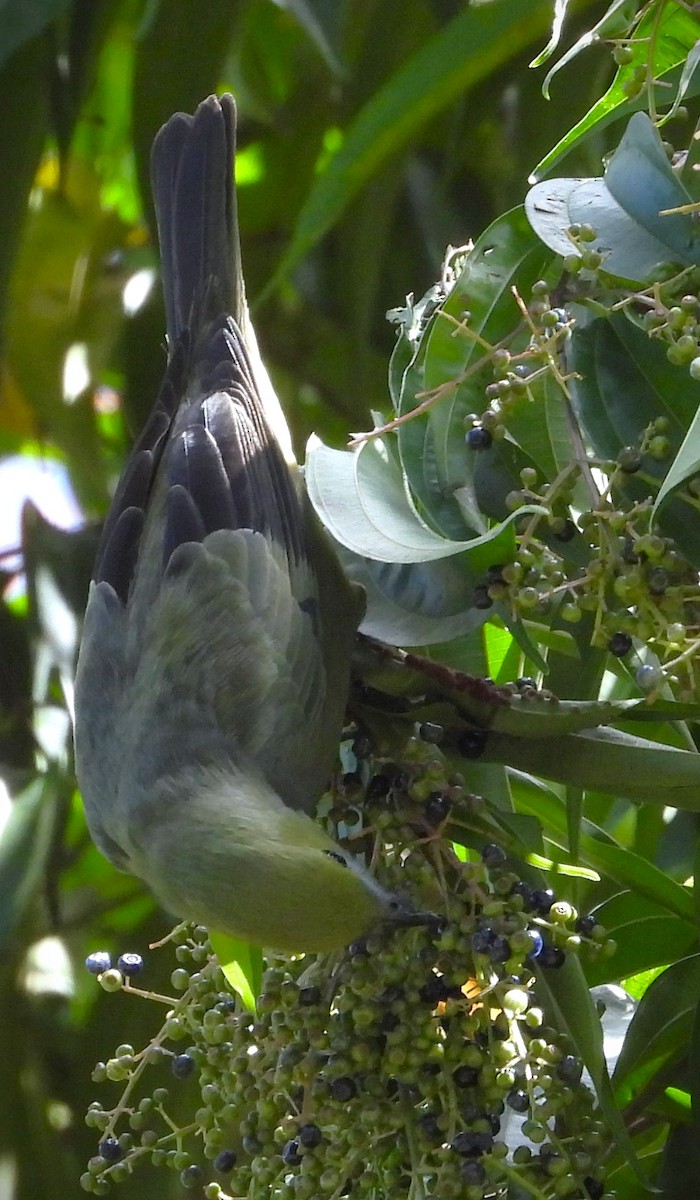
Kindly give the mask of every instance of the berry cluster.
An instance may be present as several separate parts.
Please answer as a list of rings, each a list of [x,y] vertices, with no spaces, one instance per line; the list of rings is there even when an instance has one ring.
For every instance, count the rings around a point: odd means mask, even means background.
[[[414,929],[391,935],[378,929],[340,954],[269,962],[254,1014],[245,1010],[227,985],[202,928],[180,927],[174,935],[177,966],[171,977],[174,997],[163,1027],[142,1052],[124,1045],[95,1069],[94,1080],[122,1082],[122,1097],[110,1110],[95,1101],[86,1119],[99,1133],[97,1152],[80,1181],[86,1191],[100,1195],[146,1161],[176,1170],[184,1187],[202,1189],[207,1200],[246,1196],[253,1200],[432,1197],[499,1200],[520,1183],[532,1197],[600,1200],[605,1194],[604,1165],[609,1143],[592,1094],[581,1081],[582,1064],[564,1035],[549,1025],[537,993],[538,974],[562,967],[568,953],[612,949],[593,915],[578,916],[573,906],[514,870],[500,844],[482,840],[481,852],[465,854],[449,839],[480,807],[456,778],[446,780],[431,746],[423,763],[375,763],[365,789],[364,814],[387,884],[437,894],[445,919],[442,930]],[[347,826],[358,803],[358,776],[346,780],[333,814]],[[200,1100],[185,1125],[174,1119],[178,1091],[196,1080]],[[116,972],[105,955],[87,960],[103,983]],[[118,968],[124,988],[135,990],[122,955]],[[166,1075],[151,1092],[146,1080]]]
[[[473,589],[474,607],[487,610],[498,602],[514,619],[544,620],[571,628],[586,618],[585,627],[591,644],[629,662],[629,668],[642,692],[654,692],[668,682],[682,699],[692,699],[697,692],[700,613],[698,574],[671,537],[656,533],[651,525],[652,501],[663,476],[662,466],[673,461],[669,417],[660,414],[641,432],[638,443],[622,447],[614,461],[593,458],[582,441],[572,447],[571,461],[553,478],[547,480],[533,465],[520,469],[520,484],[503,495],[504,510],[517,513],[526,505],[537,505],[542,512],[523,514],[517,522],[517,551],[514,560],[492,566]],[[547,282],[536,281],[526,310],[530,340],[518,354],[499,346],[488,356],[493,378],[485,387],[485,409],[465,417],[467,452],[491,451],[495,441],[503,439],[525,396],[535,400],[538,383],[545,375],[555,380],[566,403],[566,381],[556,362],[572,324],[565,308],[554,305]],[[700,298],[689,293],[673,304],[674,294],[660,286],[634,295],[649,336],[666,341],[670,362],[688,366],[693,377],[700,378]],[[586,244],[596,236],[589,226],[575,226],[570,232],[581,253],[573,255],[567,270],[597,269]],[[685,485],[681,495],[689,510],[699,507],[700,485],[693,477]]]

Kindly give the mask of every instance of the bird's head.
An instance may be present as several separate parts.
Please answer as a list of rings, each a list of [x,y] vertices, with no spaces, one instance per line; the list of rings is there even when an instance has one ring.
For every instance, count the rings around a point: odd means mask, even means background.
[[[344,947],[378,925],[439,925],[440,917],[416,909],[408,900],[384,888],[355,856],[339,846],[306,814],[289,809],[260,777],[203,770],[169,781],[167,793],[153,806],[147,824],[141,807],[141,847],[134,847],[129,868],[147,881],[162,904],[176,915],[255,944],[290,952],[325,952]],[[179,815],[186,817],[186,831],[179,827]]]

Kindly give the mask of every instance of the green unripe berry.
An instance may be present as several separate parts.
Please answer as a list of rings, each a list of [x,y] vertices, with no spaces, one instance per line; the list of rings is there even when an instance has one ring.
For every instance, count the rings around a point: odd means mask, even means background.
[[[520,608],[531,609],[537,606],[540,599],[540,595],[536,588],[532,587],[523,587],[517,593],[517,602]]]
[[[671,450],[671,443],[667,436],[655,436],[649,443],[646,450],[655,461],[661,461],[669,457]]]

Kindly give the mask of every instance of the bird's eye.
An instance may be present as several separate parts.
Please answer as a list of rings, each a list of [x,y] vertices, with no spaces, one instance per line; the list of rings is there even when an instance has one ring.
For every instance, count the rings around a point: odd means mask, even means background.
[[[336,861],[342,866],[347,868],[347,862],[343,856],[339,853],[334,851],[325,851],[328,857]]]

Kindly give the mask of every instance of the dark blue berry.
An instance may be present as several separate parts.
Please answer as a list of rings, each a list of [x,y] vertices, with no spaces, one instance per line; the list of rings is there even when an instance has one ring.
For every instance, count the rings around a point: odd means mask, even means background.
[[[496,934],[493,938],[487,952],[489,959],[495,963],[505,963],[511,956],[511,948],[508,940],[504,935]]]
[[[454,995],[454,989],[447,982],[444,977],[433,973],[419,991],[419,996],[422,1001],[432,1006],[445,1001]]]
[[[330,1092],[333,1099],[338,1102],[345,1103],[353,1099],[357,1093],[357,1087],[355,1081],[350,1077],[344,1076],[332,1081],[330,1085]]]
[[[556,898],[552,889],[535,889],[532,893],[532,908],[534,912],[541,916],[547,916],[549,913]]]
[[[588,1176],[583,1181],[583,1185],[589,1197],[593,1200],[601,1200],[605,1192],[605,1186],[603,1182],[592,1177]]]
[[[385,774],[375,774],[368,782],[366,790],[366,799],[370,801],[382,799],[386,797],[391,787],[391,780],[389,776]]]
[[[99,1142],[98,1151],[102,1158],[109,1163],[116,1163],[122,1159],[124,1152],[117,1139],[112,1137],[108,1137]]]
[[[472,1087],[477,1083],[480,1073],[479,1068],[474,1067],[462,1064],[453,1071],[453,1078],[456,1085],[460,1088]]]
[[[515,1089],[509,1093],[506,1099],[506,1103],[515,1113],[523,1113],[529,1110],[529,1098],[526,1092],[521,1089]]]
[[[599,923],[594,915],[590,914],[583,914],[576,920],[574,928],[576,932],[586,937],[590,937]]]
[[[478,1131],[461,1131],[456,1135],[451,1144],[451,1148],[457,1153],[465,1157],[477,1157],[491,1150],[493,1145],[493,1136],[489,1133]]]
[[[490,448],[493,442],[493,437],[489,430],[481,426],[476,426],[469,430],[465,437],[465,441],[468,447],[473,450],[482,450]]]
[[[378,1026],[382,1033],[389,1033],[396,1029],[401,1022],[401,1020],[397,1013],[387,1012],[379,1019]]]
[[[478,729],[468,729],[461,732],[457,740],[456,747],[459,754],[463,757],[469,759],[475,759],[479,757],[483,754],[486,744],[487,736],[486,732]]]
[[[479,1185],[483,1184],[486,1178],[486,1171],[483,1165],[479,1160],[471,1159],[461,1164],[460,1169],[460,1175],[462,1180],[469,1185]]]
[[[292,1139],[285,1144],[282,1153],[282,1159],[286,1166],[295,1166],[300,1164],[301,1160],[301,1156],[299,1153],[299,1143],[296,1139]]]
[[[507,860],[507,856],[504,850],[498,844],[491,843],[484,846],[481,854],[482,862],[489,868],[497,868],[503,866]]]
[[[85,960],[85,966],[91,974],[98,975],[103,973],[111,968],[111,957],[107,951],[96,951],[87,956]]]
[[[574,522],[569,518],[565,518],[561,526],[556,529],[554,536],[557,540],[563,543],[571,541],[577,533],[577,528]]]
[[[316,986],[311,986],[300,989],[298,996],[299,1005],[303,1007],[311,1007],[320,1004],[321,994],[320,989]]]
[[[299,1129],[298,1138],[300,1145],[308,1149],[313,1149],[317,1147],[323,1139],[323,1135],[320,1128],[316,1125],[312,1123],[306,1123]]]
[[[120,955],[117,961],[117,968],[127,977],[132,977],[138,974],[143,970],[144,964],[144,960],[140,954],[127,952]]]
[[[214,1169],[221,1174],[228,1174],[236,1164],[237,1158],[236,1152],[230,1149],[225,1149],[218,1154],[214,1161]]]
[[[537,681],[532,677],[519,677],[515,682],[516,686],[519,690],[530,689],[530,688],[537,689]]]
[[[565,961],[566,956],[563,950],[557,946],[545,945],[537,959],[540,966],[552,969],[558,969],[562,967]]]
[[[523,880],[517,880],[511,887],[509,895],[522,897],[523,903],[523,908],[526,910],[532,907],[532,889],[530,885]]]
[[[438,1142],[443,1140],[443,1134],[438,1124],[436,1115],[433,1113],[429,1113],[418,1119],[418,1124],[421,1131],[428,1140]]]
[[[579,1082],[582,1071],[582,1064],[574,1055],[568,1054],[563,1056],[556,1067],[556,1074],[561,1081],[567,1084],[575,1084]]]
[[[176,1078],[181,1079],[187,1078],[194,1072],[196,1065],[194,1058],[190,1054],[182,1053],[174,1057],[171,1061],[171,1067],[172,1073]]]
[[[189,1190],[199,1187],[204,1177],[204,1173],[201,1167],[196,1164],[191,1164],[180,1173],[180,1182],[183,1187]]]
[[[608,641],[608,649],[611,654],[617,657],[623,657],[632,649],[632,639],[627,633],[621,632],[615,632]]]
[[[487,585],[504,583],[503,574],[503,564],[496,564],[489,567],[486,572],[486,579]]]
[[[441,792],[435,791],[428,796],[425,802],[424,812],[425,818],[428,823],[432,828],[436,828],[444,822],[449,814],[451,809],[451,802],[448,796]]]
[[[529,929],[528,931],[531,941],[531,948],[528,953],[528,957],[532,959],[538,958],[541,954],[544,947],[544,942],[541,933],[535,929]]]
[[[476,585],[473,594],[473,601],[474,607],[480,610],[485,610],[490,609],[493,605],[493,598],[489,595],[488,588],[484,585]]]
[[[476,930],[472,935],[471,941],[472,949],[476,953],[483,954],[487,954],[496,936],[490,927],[483,927]]]

